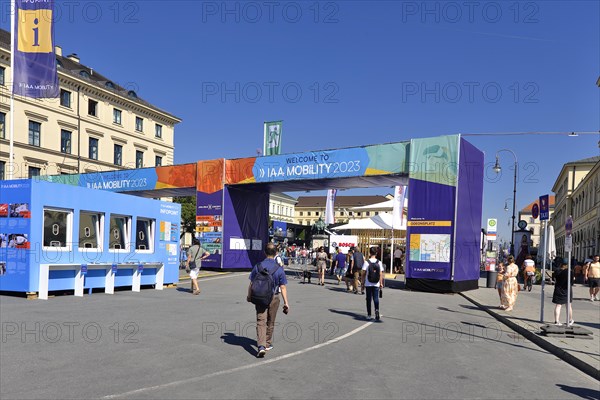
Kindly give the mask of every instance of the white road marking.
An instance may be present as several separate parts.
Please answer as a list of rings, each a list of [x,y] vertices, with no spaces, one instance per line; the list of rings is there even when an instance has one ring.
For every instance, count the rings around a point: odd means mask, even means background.
[[[218,376],[233,373],[252,368],[272,363],[299,355],[336,343],[361,331],[373,323],[372,320],[341,336],[305,349],[300,350],[270,359],[226,370],[216,372],[201,376],[172,382],[160,385],[152,386],[118,394],[109,395],[102,398],[106,399],[110,399],[136,395],[146,392],[192,383]]]

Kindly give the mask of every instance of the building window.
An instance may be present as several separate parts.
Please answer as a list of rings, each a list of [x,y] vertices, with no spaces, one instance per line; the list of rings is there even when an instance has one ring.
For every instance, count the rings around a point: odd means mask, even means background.
[[[102,244],[103,234],[102,230],[103,226],[103,218],[104,214],[95,212],[81,211],[79,221],[79,248],[94,249],[102,249]]]
[[[130,236],[130,219],[129,217],[111,214],[110,219],[109,245],[109,249],[114,250],[128,250],[129,244],[129,240],[127,240]]]
[[[154,235],[154,220],[145,218],[138,218],[136,224],[136,250],[145,250],[151,252],[153,251]]]
[[[121,125],[122,121],[122,111],[118,109],[114,108],[113,111],[113,123]]]
[[[0,113],[0,138],[4,139],[5,138],[6,138],[5,132],[5,128],[6,114],[4,113]]]
[[[139,132],[143,132],[143,118],[139,117],[136,117],[135,124],[135,130]]]
[[[97,160],[98,158],[98,147],[99,143],[98,139],[94,138],[89,138],[89,152],[88,157],[91,159]]]
[[[68,90],[61,89],[60,92],[60,105],[66,107],[71,108],[71,92],[67,91]]]
[[[44,209],[43,232],[43,247],[62,248],[69,248],[70,234],[72,215],[71,211],[63,210]]]
[[[136,168],[143,168],[143,151],[137,150],[136,151]]]
[[[5,178],[5,167],[6,163],[4,161],[0,161],[0,180],[4,180]]]
[[[122,146],[117,144],[114,144],[114,164],[120,166],[122,165]]]
[[[5,85],[5,69],[4,67],[0,67],[0,85]]]
[[[319,213],[318,211],[314,213],[316,214],[314,215],[319,216],[320,212]]]
[[[98,115],[98,102],[90,99],[89,101],[88,99],[88,115],[97,117]]]
[[[32,166],[28,167],[28,178],[33,178],[37,177],[41,175],[41,168],[35,167],[30,167]]]
[[[307,213],[307,216],[311,216],[311,212],[309,210]]]
[[[40,146],[41,124],[37,122],[33,121],[29,121],[29,144],[35,146],[39,147]]]
[[[299,213],[299,216],[303,216],[303,212],[301,210]]]
[[[155,166],[162,166],[162,157],[160,156],[155,156]]]
[[[71,140],[72,132],[62,129],[61,130],[61,152],[63,153],[70,154],[71,152]]]
[[[155,127],[155,137],[160,138],[162,138],[162,125],[156,124]]]

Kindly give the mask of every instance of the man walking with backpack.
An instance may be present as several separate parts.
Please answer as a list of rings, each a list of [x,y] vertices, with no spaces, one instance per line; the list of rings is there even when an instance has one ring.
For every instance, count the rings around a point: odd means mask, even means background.
[[[266,259],[258,263],[252,270],[250,276],[250,284],[248,290],[247,301],[255,304],[257,323],[257,340],[258,350],[257,357],[260,358],[264,357],[265,353],[273,348],[272,341],[276,316],[280,303],[279,293],[281,293],[284,302],[283,311],[286,315],[289,311],[289,306],[286,287],[287,281],[285,273],[283,269],[275,260],[276,248],[273,243],[268,243],[265,248]]]
[[[351,266],[354,279],[353,282],[353,288],[354,294],[358,294],[358,290],[361,273],[364,263],[365,265],[365,260],[364,256],[360,250],[356,247],[352,247],[352,264]],[[361,286],[361,295],[364,294],[364,286]]]
[[[361,281],[363,286],[366,290],[367,319],[372,319],[371,308],[371,299],[373,300],[375,311],[375,320],[380,321],[379,304],[379,292],[383,285],[384,276],[382,263],[377,258],[377,248],[371,247],[369,250],[370,258],[364,264],[362,268],[362,276]]]

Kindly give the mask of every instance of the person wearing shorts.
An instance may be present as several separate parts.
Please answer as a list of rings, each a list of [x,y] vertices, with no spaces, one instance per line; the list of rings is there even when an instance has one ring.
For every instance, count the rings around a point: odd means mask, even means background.
[[[199,239],[193,238],[192,241],[192,245],[188,250],[188,254],[186,267],[186,271],[188,271],[192,282],[192,292],[195,296],[200,294],[200,289],[197,281],[199,272],[201,267],[201,261],[206,258],[211,254],[203,249],[200,245]]]
[[[318,285],[320,285],[324,286],[324,281],[325,271],[327,268],[327,261],[328,257],[326,252],[325,251],[323,246],[321,246],[316,256],[317,260],[318,275],[319,279]]]
[[[590,301],[600,301],[599,293],[600,291],[600,256],[596,254],[593,258],[593,262],[589,264],[584,273],[584,280],[588,282],[589,288],[590,297]]]

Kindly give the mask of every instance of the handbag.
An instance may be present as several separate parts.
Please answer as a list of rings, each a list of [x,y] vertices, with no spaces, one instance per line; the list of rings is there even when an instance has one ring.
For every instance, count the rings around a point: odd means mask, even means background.
[[[380,288],[379,293],[379,298],[382,298],[383,296],[383,288]]]

